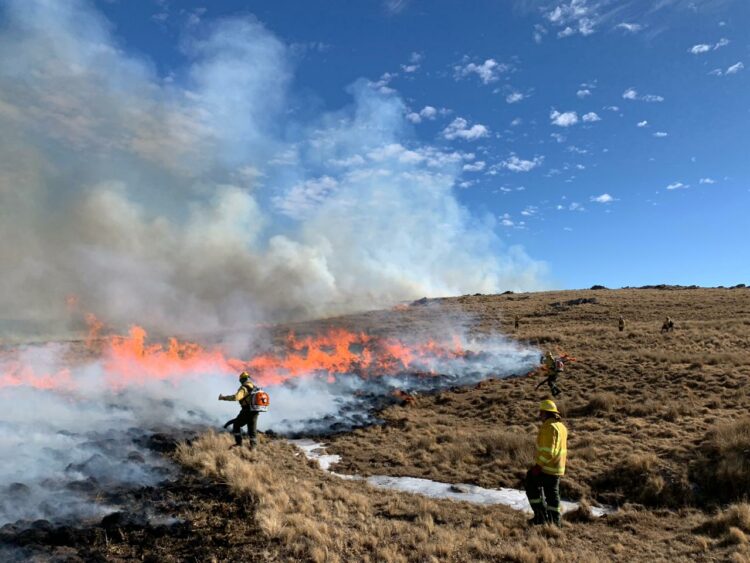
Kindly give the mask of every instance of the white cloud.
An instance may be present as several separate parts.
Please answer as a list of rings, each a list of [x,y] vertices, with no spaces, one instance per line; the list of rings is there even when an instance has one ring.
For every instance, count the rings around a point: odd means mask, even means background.
[[[669,190],[681,189],[685,189],[689,187],[689,185],[684,184],[681,182],[674,182],[666,186],[666,189]]]
[[[653,136],[659,138],[663,138],[668,136],[668,133],[663,131],[658,131],[653,133]]]
[[[567,127],[578,123],[578,116],[576,112],[572,111],[562,113],[557,111],[553,109],[550,114],[550,118],[553,124],[562,127]]]
[[[519,92],[511,92],[513,93],[507,95],[506,98],[506,103],[511,104],[519,102],[525,98],[525,95]]]
[[[700,178],[699,183],[700,184],[715,184],[716,182],[715,180],[709,177],[704,177],[706,178]]]
[[[539,44],[542,42],[543,38],[549,31],[543,26],[539,24],[535,24],[534,28],[533,37],[535,43]]]
[[[486,165],[484,161],[477,161],[471,164],[466,164],[463,166],[463,170],[469,172],[479,172],[483,170]]]
[[[557,35],[560,37],[568,37],[577,33],[587,36],[595,32],[595,28],[598,18],[594,7],[588,5],[587,0],[571,0],[567,3],[563,2],[554,7],[544,12],[544,16],[552,25],[564,28]]]
[[[626,90],[622,95],[623,99],[634,100],[638,100],[648,102],[660,102],[665,101],[663,97],[659,95],[648,94],[644,95],[639,95],[636,89],[631,87]]]
[[[411,112],[406,115],[406,118],[413,123],[420,123],[423,119],[434,120],[438,114],[438,110],[432,106],[425,106],[418,112]]]
[[[544,160],[544,156],[536,156],[531,160],[520,159],[517,155],[512,154],[507,159],[499,163],[499,167],[507,169],[513,172],[528,172],[542,164]]]
[[[373,89],[381,93],[386,94],[391,94],[397,92],[389,86],[390,82],[399,75],[395,73],[385,72],[387,73],[382,74],[378,81],[373,82],[369,82],[369,86]]]
[[[528,217],[535,215],[538,211],[538,207],[529,205],[522,212],[521,210],[521,215]]]
[[[511,121],[510,125],[514,127],[521,125],[523,121],[522,120],[521,118],[515,118]]]
[[[593,202],[601,203],[603,204],[610,203],[615,200],[614,199],[610,194],[606,193],[605,193],[598,196],[593,196],[589,199]]]
[[[515,224],[511,217],[508,213],[504,213],[500,218],[500,222],[502,226],[507,227],[513,227]]]
[[[409,73],[413,73],[417,71],[420,67],[421,66],[416,64],[404,65],[402,63],[401,67],[402,71],[408,74]]]
[[[588,113],[587,113],[582,116],[582,120],[585,122],[594,122],[601,121],[601,118],[594,112],[590,112]]]
[[[726,73],[727,75],[731,74],[735,74],[744,69],[744,65],[743,62],[739,62],[727,68]]]
[[[646,120],[644,120],[637,123],[637,127],[642,128],[647,126],[648,125],[648,121]]]
[[[692,47],[687,51],[695,55],[702,54],[708,52],[712,50],[716,50],[725,46],[731,42],[725,38],[721,38],[718,42],[712,45],[703,43],[704,44],[697,44]]]
[[[489,133],[489,129],[485,126],[481,124],[475,124],[469,127],[466,119],[459,117],[452,121],[443,131],[442,134],[444,138],[449,140],[460,139],[470,141],[476,140],[483,137],[487,137]]]
[[[640,31],[643,27],[643,26],[639,24],[622,22],[616,25],[614,29],[621,29],[627,32],[632,33],[636,33]]]
[[[498,80],[502,73],[508,71],[511,67],[504,63],[499,63],[494,59],[491,58],[486,60],[482,64],[477,64],[472,62],[464,65],[458,65],[454,66],[454,78],[459,79],[466,77],[472,74],[476,74],[484,84],[489,84]]]
[[[563,143],[566,141],[566,137],[563,135],[559,133],[554,132],[550,134],[550,137],[554,139],[557,143]]]
[[[619,106],[606,106],[603,108],[609,111],[617,112],[620,111],[620,110]]]
[[[578,98],[584,98],[591,95],[591,91],[588,89],[579,89],[576,94]]]

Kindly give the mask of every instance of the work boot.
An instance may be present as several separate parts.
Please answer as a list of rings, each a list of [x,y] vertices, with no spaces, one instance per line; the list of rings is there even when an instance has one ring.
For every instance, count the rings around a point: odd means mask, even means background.
[[[528,520],[528,524],[531,526],[538,525],[543,525],[547,522],[545,509],[541,506],[536,505],[532,507],[534,514],[533,518]]]
[[[235,444],[231,445],[229,449],[234,449],[232,448],[238,447],[242,445],[242,435],[240,434],[234,434]]]
[[[553,524],[559,528],[561,525],[561,513],[558,511],[550,509],[547,509],[546,514],[546,521]]]

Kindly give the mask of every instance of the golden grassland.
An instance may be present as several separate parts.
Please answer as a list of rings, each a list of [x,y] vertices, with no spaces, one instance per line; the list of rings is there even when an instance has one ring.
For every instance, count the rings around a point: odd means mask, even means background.
[[[209,432],[189,444],[182,444],[175,455],[182,464],[227,485],[231,497],[226,501],[245,506],[246,518],[234,518],[230,525],[231,533],[216,560],[268,560],[329,562],[350,561],[414,562],[421,561],[495,561],[538,562],[624,560],[721,560],[750,561],[750,548],[747,537],[750,532],[750,504],[737,504],[711,517],[691,508],[676,512],[647,510],[642,507],[626,505],[617,514],[593,520],[586,509],[567,515],[562,530],[551,526],[528,528],[525,515],[502,506],[480,506],[374,489],[360,481],[349,481],[322,472],[291,445],[280,440],[264,440],[255,453],[245,449],[229,450],[230,437]],[[263,551],[257,549],[258,534],[265,540]],[[247,547],[250,534],[255,537],[251,548]]]
[[[186,466],[227,484],[233,497],[226,502],[246,504],[248,518],[233,520],[238,545],[230,545],[219,559],[244,558],[242,533],[260,534],[268,541],[263,559],[327,561],[476,561],[729,560],[750,563],[750,506],[744,501],[750,490],[750,429],[748,385],[750,378],[750,289],[701,289],[659,290],[631,289],[478,296],[433,300],[429,304],[298,325],[299,332],[341,325],[382,333],[434,333],[461,322],[475,333],[506,332],[521,341],[577,357],[559,381],[563,394],[559,403],[570,431],[568,472],[561,486],[565,497],[617,504],[617,513],[592,521],[585,510],[567,516],[563,529],[526,527],[526,515],[498,506],[477,506],[373,489],[361,482],[343,480],[321,471],[283,440],[264,440],[257,452],[229,450],[229,436],[210,433],[180,447],[175,457]],[[414,405],[390,407],[380,414],[385,423],[335,437],[328,448],[344,457],[336,470],[344,473],[405,475],[488,486],[519,486],[532,457],[537,402],[546,397],[546,389],[534,390],[538,376],[485,382],[475,387],[419,397]],[[677,323],[674,333],[660,334],[661,321],[668,313]],[[597,302],[565,306],[565,300],[594,298]],[[616,329],[620,313],[627,319],[624,333]],[[520,330],[513,332],[513,315],[521,316]]]

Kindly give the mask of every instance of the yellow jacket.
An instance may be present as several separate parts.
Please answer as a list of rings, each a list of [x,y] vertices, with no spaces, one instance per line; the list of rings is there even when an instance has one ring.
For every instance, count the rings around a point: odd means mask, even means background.
[[[535,463],[540,466],[543,472],[550,475],[561,476],[565,473],[565,469],[567,453],[567,430],[563,423],[557,418],[549,418],[542,424],[537,437],[537,450]]]
[[[231,401],[239,401],[242,407],[249,406],[249,402],[250,396],[255,386],[251,383],[247,382],[242,384],[238,390],[234,395],[230,395],[222,396],[220,400]]]

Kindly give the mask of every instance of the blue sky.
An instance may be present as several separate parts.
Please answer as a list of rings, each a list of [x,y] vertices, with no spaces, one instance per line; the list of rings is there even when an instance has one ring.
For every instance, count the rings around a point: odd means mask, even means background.
[[[478,215],[489,214],[497,220],[497,230],[508,244],[521,244],[532,258],[547,262],[553,286],[584,287],[598,282],[614,286],[660,283],[734,284],[750,279],[746,218],[750,205],[750,95],[750,5],[742,1],[695,1],[635,2],[579,1],[519,2],[501,1],[277,2],[223,0],[212,2],[99,2],[124,47],[152,60],[162,74],[177,73],[184,63],[181,42],[187,28],[206,25],[216,18],[252,14],[295,51],[294,82],[300,105],[328,111],[352,102],[346,87],[361,76],[404,99],[412,126],[411,141],[473,154],[455,186],[459,201]],[[299,105],[289,110],[304,112]]]
[[[747,220],[750,198],[750,67],[750,4],[745,0],[475,0],[471,2],[400,0],[343,1],[135,0],[0,0],[0,237],[11,243],[0,247],[0,306],[9,318],[65,318],[65,296],[78,295],[82,306],[115,323],[144,322],[163,328],[220,327],[341,312],[420,297],[468,293],[667,283],[713,285],[750,283]]]

